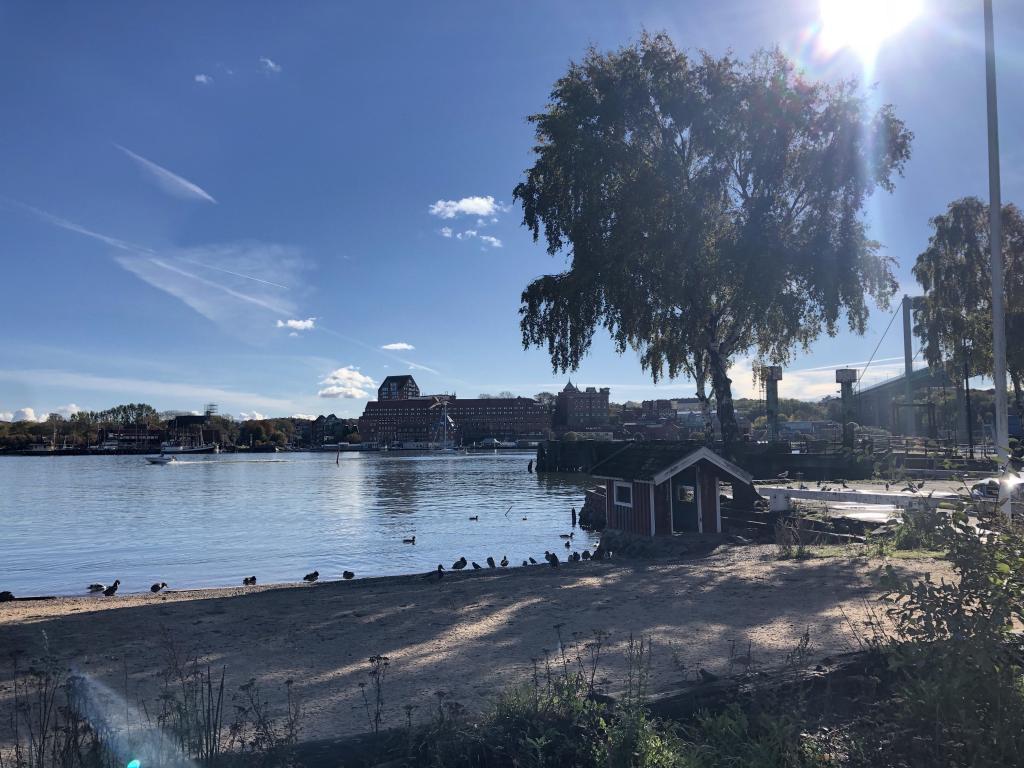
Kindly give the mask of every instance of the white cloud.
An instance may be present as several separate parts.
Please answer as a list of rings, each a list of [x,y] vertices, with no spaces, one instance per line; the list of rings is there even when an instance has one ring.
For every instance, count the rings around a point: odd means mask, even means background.
[[[16,422],[22,422],[24,421],[33,422],[40,420],[32,407],[25,407],[14,411],[12,415],[11,421]],[[45,418],[45,414],[41,414],[42,417]]]
[[[240,419],[244,421],[253,420],[259,421],[260,420],[264,420],[268,418],[268,416],[262,413],[255,411],[245,412],[247,411],[243,411],[239,413]]]
[[[198,199],[213,203],[217,202],[208,192],[192,182],[116,143],[115,146],[132,159],[141,167],[153,176],[159,186],[173,196],[186,199]]]
[[[452,228],[445,226],[440,229],[440,233],[443,237],[447,238],[451,238],[453,236],[453,232]]]
[[[213,77],[203,73],[194,75],[194,81],[202,85],[211,85],[213,82]]]
[[[301,335],[297,332],[293,331],[288,334],[289,337],[298,337]]]
[[[295,413],[290,417],[294,419],[299,419],[311,421],[315,420],[318,417],[314,416],[316,415],[299,413]]]
[[[12,421],[13,417],[13,412],[9,411],[0,411],[0,422],[8,422]]]
[[[502,241],[496,237],[488,235],[481,235],[475,230],[470,229],[455,234],[456,239],[463,241],[474,239],[479,239],[485,246],[489,246],[494,248],[498,248],[502,247]]]
[[[473,196],[454,200],[438,200],[428,208],[430,213],[443,219],[452,219],[460,215],[490,216],[502,209],[496,202],[493,196]]]
[[[437,375],[440,375],[439,371],[424,365],[411,362],[410,361],[402,360],[406,364],[410,370],[420,370]]]
[[[304,320],[294,319],[290,319],[286,321],[277,320],[276,325],[277,328],[289,328],[295,330],[311,330],[315,328],[315,317],[311,317]]]
[[[282,70],[282,66],[267,57],[260,57],[259,62],[264,71],[271,73],[280,73]]]
[[[17,205],[29,211],[42,220],[57,227],[95,239],[117,249],[131,252],[154,253],[151,249],[112,237],[86,228],[74,222],[67,220],[45,211],[23,203],[12,201]]]
[[[57,407],[54,411],[56,413],[67,419],[73,415],[82,411],[82,409],[77,404],[69,403],[69,404]]]
[[[370,394],[368,390],[375,386],[374,380],[370,377],[363,374],[351,365],[331,371],[320,383],[325,387],[319,390],[318,395],[324,398],[366,398]]]
[[[291,247],[262,243],[235,243],[170,250],[157,256],[121,256],[114,259],[124,268],[151,285],[173,296],[223,329],[249,340],[275,326],[267,316],[294,317],[297,309],[284,285],[302,285],[298,275],[305,265],[298,252]]]
[[[383,345],[381,348],[385,350],[400,351],[410,351],[415,349],[414,345],[404,342],[396,342]]]

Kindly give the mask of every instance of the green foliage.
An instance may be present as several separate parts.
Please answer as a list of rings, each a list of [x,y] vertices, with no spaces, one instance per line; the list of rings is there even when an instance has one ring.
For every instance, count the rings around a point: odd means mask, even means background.
[[[900,738],[901,764],[928,765],[1017,765],[1024,748],[1024,675],[1020,643],[1013,630],[1024,620],[1024,536],[1018,527],[984,535],[970,525],[963,512],[955,513],[952,523],[939,531],[958,578],[937,583],[930,578],[916,584],[899,580],[890,566],[887,576],[898,641],[889,651],[889,669],[900,680],[896,696],[883,709],[881,717],[888,719],[895,734],[918,734],[916,739]]]
[[[965,363],[970,376],[992,372],[991,289],[991,269],[989,235],[989,206],[974,196],[951,201],[945,213],[930,219],[933,230],[927,249],[918,256],[913,271],[925,294],[915,309],[915,333],[921,338],[926,359],[931,366],[946,366],[954,381],[962,382]],[[1016,206],[1007,204],[1002,211],[1006,328],[1009,340],[1018,339],[1024,334],[1024,217]],[[1021,409],[1021,380],[1024,375],[1024,345],[1011,343],[1007,347],[1007,368],[1014,386],[1018,409]]]
[[[894,548],[898,550],[918,550],[943,551],[947,537],[946,529],[949,523],[949,518],[946,512],[922,506],[912,506],[902,512],[900,524],[896,528],[893,543]]]
[[[524,346],[546,346],[555,371],[576,369],[600,326],[608,330],[619,352],[634,348],[653,378],[686,374],[696,379],[699,398],[710,380],[727,444],[738,437],[727,368],[738,353],[754,348],[765,361],[786,362],[794,345],[808,346],[823,330],[834,335],[844,314],[851,330],[864,332],[870,294],[884,305],[895,288],[889,261],[867,237],[860,215],[867,197],[878,187],[888,190],[908,158],[912,136],[888,106],[873,114],[853,83],[824,84],[806,81],[779,50],[759,52],[748,61],[703,54],[690,59],[663,33],[607,54],[592,50],[555,83],[547,111],[529,117],[536,129],[535,163],[513,194],[523,204],[524,224],[552,255],[563,252],[572,260],[568,271],[535,279],[522,294],[521,327]]]

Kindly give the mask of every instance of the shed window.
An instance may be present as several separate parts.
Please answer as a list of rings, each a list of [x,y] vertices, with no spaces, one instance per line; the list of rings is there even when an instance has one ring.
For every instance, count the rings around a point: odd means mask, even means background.
[[[615,482],[614,493],[615,504],[630,507],[632,506],[632,484],[623,482]]]

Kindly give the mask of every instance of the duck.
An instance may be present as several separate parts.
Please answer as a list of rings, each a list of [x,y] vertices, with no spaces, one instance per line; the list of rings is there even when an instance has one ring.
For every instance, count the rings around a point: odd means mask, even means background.
[[[500,562],[500,566],[504,568],[504,567],[508,567],[509,563],[509,559],[508,561],[507,556],[505,554]]]
[[[559,537],[563,539],[568,539],[572,538],[572,534],[571,533],[569,534],[560,534]]]
[[[486,560],[487,564],[489,568],[495,568],[496,564],[494,558],[490,556],[488,556]]]
[[[581,557],[582,560],[590,560],[591,558],[591,554],[589,550],[585,549],[582,554]]]
[[[7,590],[3,590],[5,591],[0,591],[0,603],[5,602],[10,602],[16,599],[12,592]]]
[[[571,547],[571,543],[570,541],[566,541],[564,545],[566,549],[570,549]]]
[[[476,570],[482,569],[482,565],[481,567],[477,562],[473,561],[471,564],[473,569]]]
[[[529,563],[532,564],[538,564],[538,560],[537,562],[533,557],[529,557]]]
[[[344,570],[342,575],[344,580],[350,580],[354,578],[355,576],[354,572],[346,570]]]
[[[166,588],[167,584],[164,582],[160,582],[158,583],[154,583],[150,588],[152,593],[157,593]]]
[[[548,558],[547,558],[550,565],[554,568],[559,568],[559,559],[556,553],[549,553]]]
[[[316,582],[319,577],[319,573],[317,569],[312,572],[307,574],[303,577],[303,581],[310,583]]]
[[[571,556],[572,561],[575,562],[580,562],[581,560],[581,556],[579,552],[574,551]]]
[[[479,521],[479,515],[475,515],[473,516],[469,516],[469,521]]]
[[[459,560],[455,561],[452,565],[452,570],[460,570],[466,567],[468,563],[467,559],[463,555]]]
[[[103,590],[103,595],[109,597],[115,595],[117,591],[120,584],[119,579],[115,579],[112,585]]]
[[[528,518],[525,515],[523,518],[522,516],[522,521],[527,521]]]
[[[91,593],[96,593],[105,591],[107,587],[105,584],[99,583],[92,583],[87,587],[87,591]]]
[[[522,567],[527,567],[529,564],[527,560],[523,560],[522,563]]]
[[[402,542],[406,544],[411,544],[415,545],[416,541],[416,536],[414,535],[408,538],[404,538],[403,537]]]
[[[256,584],[256,577],[254,576],[243,577],[243,585],[248,586],[252,586]]]
[[[439,563],[435,571],[429,572],[422,577],[425,581],[436,577],[439,582],[444,576],[444,565]]]

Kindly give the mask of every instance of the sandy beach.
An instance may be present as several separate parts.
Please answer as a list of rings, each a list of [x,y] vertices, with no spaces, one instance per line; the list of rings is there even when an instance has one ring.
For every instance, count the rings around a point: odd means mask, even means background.
[[[416,705],[420,714],[433,710],[438,690],[471,709],[480,709],[500,687],[529,677],[533,660],[557,649],[556,624],[567,641],[576,633],[589,637],[595,629],[611,632],[603,671],[613,689],[623,668],[621,651],[630,634],[652,637],[655,690],[671,688],[689,671],[725,672],[732,658],[750,653],[755,665],[778,666],[809,629],[811,659],[856,649],[881,591],[876,580],[884,561],[845,557],[777,561],[775,546],[724,546],[709,555],[668,562],[597,562],[451,573],[439,582],[416,576],[124,596],[69,598],[0,604],[0,728],[7,729],[12,703],[14,658],[23,670],[48,647],[62,663],[123,693],[126,675],[130,701],[154,699],[167,641],[194,651],[215,668],[226,667],[229,691],[254,677],[278,706],[287,680],[292,679],[305,707],[304,738],[323,738],[368,730],[358,685],[367,679],[368,657],[381,653],[391,658],[386,691],[386,725],[404,722],[403,705]],[[892,562],[908,575],[950,576],[948,564],[933,559]]]

